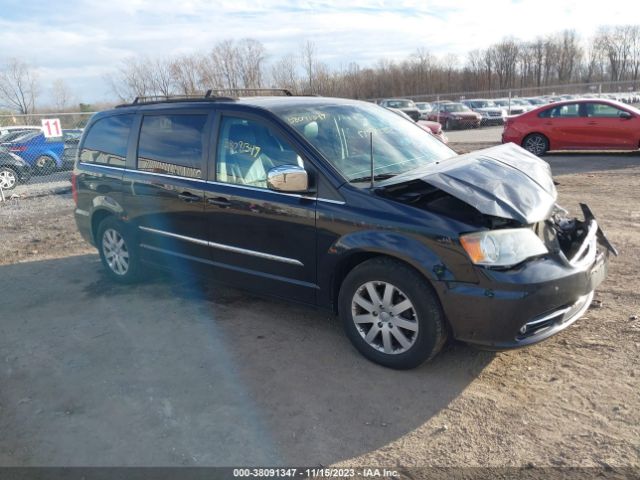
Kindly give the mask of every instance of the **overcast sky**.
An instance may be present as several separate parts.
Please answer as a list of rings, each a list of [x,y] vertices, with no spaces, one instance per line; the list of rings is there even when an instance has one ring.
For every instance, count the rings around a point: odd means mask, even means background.
[[[78,101],[92,102],[111,99],[111,95],[104,79],[105,74],[114,70],[122,59],[135,55],[159,56],[207,51],[218,41],[225,39],[254,38],[265,44],[270,62],[287,53],[297,53],[306,39],[315,42],[320,59],[335,67],[354,61],[367,66],[378,59],[406,57],[420,47],[426,48],[436,55],[459,54],[462,62],[468,50],[485,47],[509,35],[527,39],[568,28],[574,29],[585,39],[602,25],[640,22],[640,0],[610,0],[605,2],[590,0],[436,0],[408,1],[331,1],[241,0],[225,1],[185,0],[178,2],[163,0],[67,0],[63,2],[18,0],[0,0],[0,58],[10,56],[22,58],[38,69],[42,85],[42,102],[49,100],[51,83],[58,78],[64,79],[74,90]]]

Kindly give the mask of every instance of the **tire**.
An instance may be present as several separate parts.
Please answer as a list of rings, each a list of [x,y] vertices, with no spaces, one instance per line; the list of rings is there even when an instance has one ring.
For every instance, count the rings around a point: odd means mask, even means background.
[[[445,121],[444,128],[446,131],[451,130],[451,123],[450,119],[446,119]]]
[[[36,160],[34,164],[37,172],[41,175],[45,175],[50,174],[56,171],[57,167],[54,159],[46,155],[40,155]]]
[[[446,331],[444,317],[440,304],[431,286],[419,273],[403,263],[387,258],[374,258],[359,265],[352,270],[343,281],[338,298],[339,314],[347,336],[358,351],[369,360],[387,367],[397,369],[412,369],[433,358],[441,349],[446,339]],[[372,294],[377,295],[378,306],[371,304]]]
[[[126,225],[114,217],[106,217],[99,225],[97,231],[96,242],[102,263],[110,278],[120,283],[128,284],[138,281],[140,277],[140,263],[138,249],[134,237],[130,233]]]
[[[548,151],[549,147],[549,143],[548,139],[543,134],[534,133],[526,136],[522,142],[522,146],[524,149],[537,156],[542,156]]]
[[[17,185],[18,181],[18,177],[16,173],[13,169],[9,167],[4,166],[0,168],[0,187],[3,190],[12,190]]]

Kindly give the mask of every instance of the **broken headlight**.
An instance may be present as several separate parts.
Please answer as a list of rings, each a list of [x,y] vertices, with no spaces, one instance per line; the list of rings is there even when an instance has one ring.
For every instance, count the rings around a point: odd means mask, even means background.
[[[503,267],[515,265],[529,258],[548,253],[547,249],[543,242],[530,228],[516,228],[485,231],[461,235],[460,242],[474,264],[488,266],[498,266]]]

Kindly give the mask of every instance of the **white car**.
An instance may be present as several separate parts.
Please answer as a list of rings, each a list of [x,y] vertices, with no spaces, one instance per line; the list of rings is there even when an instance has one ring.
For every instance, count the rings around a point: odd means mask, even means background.
[[[41,131],[43,127],[37,126],[2,126],[0,129],[0,137],[12,132],[16,132],[21,131],[25,132],[36,131]]]
[[[496,105],[493,101],[485,99],[468,99],[461,102],[468,107],[482,116],[481,123],[483,125],[502,125],[507,114],[506,110],[502,107]]]

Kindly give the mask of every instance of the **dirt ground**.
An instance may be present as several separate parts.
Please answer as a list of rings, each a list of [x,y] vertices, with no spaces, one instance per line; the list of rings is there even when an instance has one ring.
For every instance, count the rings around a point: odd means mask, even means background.
[[[616,468],[640,467],[640,280],[640,167],[557,176],[560,204],[577,215],[579,211],[578,202],[586,201],[595,213],[605,231],[621,255],[611,259],[609,275],[597,292],[595,304],[582,319],[560,334],[541,344],[525,349],[510,352],[451,355],[446,353],[468,347],[457,345],[448,346],[443,358],[420,369],[443,368],[442,361],[467,362],[456,366],[474,376],[471,382],[435,414],[409,431],[383,445],[349,458],[337,459],[343,465],[426,466],[569,466]],[[72,201],[69,195],[55,195],[38,198],[10,200],[0,205],[0,265],[96,253],[77,234],[72,215]],[[409,374],[382,369],[381,376],[402,376],[411,382]],[[372,428],[387,428],[381,418]],[[360,429],[369,427],[346,424],[345,429]],[[424,384],[425,391],[439,386]],[[398,399],[397,405],[403,405],[408,399]],[[396,409],[394,401],[387,408]]]

